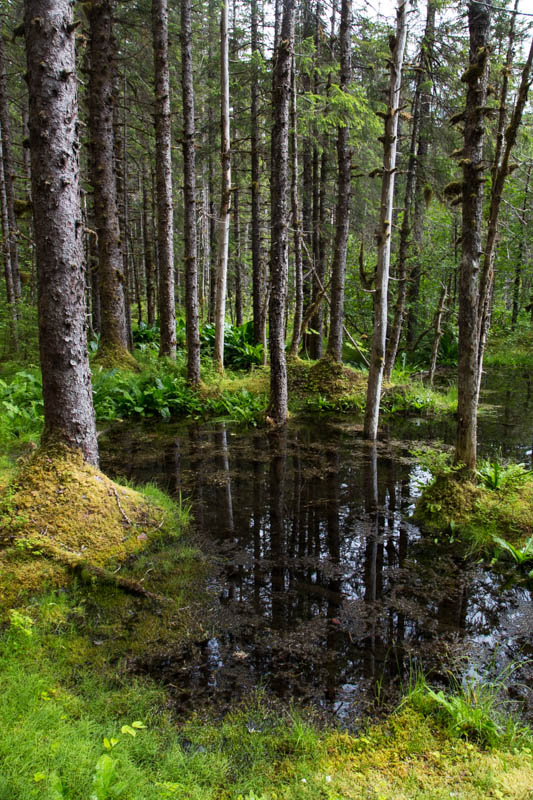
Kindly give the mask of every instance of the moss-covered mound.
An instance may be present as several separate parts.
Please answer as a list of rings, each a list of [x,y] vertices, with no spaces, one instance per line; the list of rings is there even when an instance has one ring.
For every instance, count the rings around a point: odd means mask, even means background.
[[[424,523],[428,528],[441,529],[449,527],[451,523],[459,525],[467,524],[472,517],[483,494],[481,489],[472,482],[458,480],[455,475],[444,475],[438,477],[432,484],[425,489],[418,502],[415,512],[415,518]]]
[[[94,362],[105,369],[115,369],[128,370],[134,372],[139,372],[141,368],[139,364],[131,353],[125,347],[119,348],[101,347],[95,357]]]
[[[11,607],[28,594],[41,588],[44,582],[54,587],[65,583],[72,568],[83,563],[99,567],[110,560],[121,561],[129,554],[141,548],[151,532],[160,528],[164,519],[163,509],[146,501],[140,493],[116,484],[98,470],[86,464],[80,454],[64,450],[47,451],[43,450],[35,453],[22,467],[12,482],[2,493],[0,499],[0,608]]]
[[[289,393],[291,397],[300,399],[319,394],[329,399],[336,399],[344,395],[350,395],[357,392],[364,394],[366,390],[366,377],[361,373],[341,363],[328,358],[324,358],[316,362],[309,362],[296,358],[288,360],[288,377]]]

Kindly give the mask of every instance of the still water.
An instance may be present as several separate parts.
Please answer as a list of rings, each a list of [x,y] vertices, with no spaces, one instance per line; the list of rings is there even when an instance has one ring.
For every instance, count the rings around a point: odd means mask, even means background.
[[[179,710],[198,709],[203,703],[224,709],[259,688],[279,699],[307,705],[347,723],[374,710],[377,703],[394,702],[417,665],[436,682],[446,682],[449,669],[459,674],[496,674],[513,660],[523,663],[513,676],[512,694],[524,702],[527,716],[533,713],[531,691],[533,650],[531,596],[525,587],[511,585],[507,576],[461,558],[457,547],[421,530],[411,519],[421,484],[428,478],[410,452],[418,441],[447,440],[453,428],[421,419],[401,420],[384,427],[380,441],[374,446],[364,442],[358,422],[345,420],[311,420],[290,424],[285,432],[244,431],[228,424],[117,427],[103,437],[102,467],[107,471],[139,482],[154,481],[173,495],[191,500],[194,517],[193,539],[208,556],[210,567],[200,590],[210,599],[201,611],[203,635],[179,646],[165,646],[164,635],[150,651],[134,659],[133,668],[167,684]],[[509,395],[508,412],[494,398],[480,428],[482,448],[525,460],[530,454],[531,431],[523,414],[524,396]]]

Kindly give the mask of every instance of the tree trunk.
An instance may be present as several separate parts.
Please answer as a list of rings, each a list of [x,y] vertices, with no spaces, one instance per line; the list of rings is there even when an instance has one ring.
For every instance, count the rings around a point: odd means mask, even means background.
[[[293,55],[291,83],[292,90],[291,103],[291,134],[290,132],[292,157],[291,190],[291,209],[294,240],[294,265],[295,287],[295,306],[293,324],[293,331],[290,349],[290,356],[296,356],[300,345],[302,330],[304,296],[303,291],[303,267],[301,235],[302,237],[298,193],[298,148],[297,125],[297,89],[295,60]]]
[[[396,360],[404,319],[406,300],[408,291],[407,260],[409,252],[411,231],[413,226],[412,208],[415,197],[419,200],[414,216],[416,232],[420,231],[423,220],[423,187],[425,180],[425,159],[427,152],[426,129],[428,122],[430,107],[430,94],[422,89],[428,77],[434,38],[435,18],[435,3],[429,0],[428,4],[425,30],[422,42],[419,64],[416,74],[413,104],[411,142],[407,170],[407,177],[397,267],[398,292],[393,321],[388,343],[384,372],[384,380],[389,381]],[[417,276],[413,274],[413,287],[417,290],[411,293],[411,300],[415,303],[418,294],[419,270]],[[425,123],[421,132],[422,118]]]
[[[254,344],[259,344],[263,342],[264,321],[263,316],[263,295],[264,291],[263,270],[261,255],[261,199],[261,182],[259,144],[259,68],[257,61],[260,57],[258,29],[258,13],[257,0],[251,0],[251,49],[253,62],[252,66],[251,89],[251,240],[252,262],[252,289],[254,340]]]
[[[195,138],[194,95],[192,58],[191,0],[181,0],[181,43],[182,65],[184,188],[184,240],[186,328],[188,363],[187,374],[188,382],[194,386],[198,386],[200,381],[200,349],[199,324],[196,218],[196,196]]]
[[[439,303],[435,317],[435,334],[432,348],[432,352],[430,362],[429,374],[428,378],[430,386],[433,386],[435,372],[439,347],[442,336],[442,328],[441,326],[443,313],[444,313],[447,294],[447,289],[445,285],[442,285],[441,294],[439,299]]]
[[[288,263],[289,183],[289,112],[291,88],[291,63],[294,44],[294,30],[295,0],[283,0],[283,11],[280,36],[274,59],[272,92],[273,108],[271,194],[271,220],[272,232],[270,268],[271,291],[269,304],[270,392],[269,414],[275,425],[285,424],[288,414],[288,400],[285,343],[285,312],[287,297]]]
[[[112,10],[110,0],[90,0],[87,10],[90,28],[89,124],[91,143],[91,181],[94,191],[94,211],[98,240],[99,271],[101,313],[101,350],[119,361],[128,347],[128,334],[126,322],[125,294],[122,252],[119,225],[116,180],[113,161],[114,147],[113,122],[113,67],[115,44],[112,32]]]
[[[330,322],[327,356],[338,362],[342,362],[343,325],[344,313],[344,294],[350,207],[351,181],[351,150],[349,144],[349,125],[337,127],[338,191],[336,213],[336,229],[334,255],[332,264]],[[340,41],[340,90],[347,93],[351,77],[351,0],[341,0]]]
[[[313,304],[316,304],[316,309],[310,319],[310,326],[315,333],[309,333],[309,356],[313,359],[320,359],[323,354],[323,309],[321,300],[322,294],[321,286],[325,282],[326,259],[327,248],[325,231],[328,166],[328,139],[324,137],[320,166],[319,205],[319,212],[317,224],[318,233],[317,242],[317,252],[315,258],[315,267],[313,273]]]
[[[229,89],[229,51],[228,28],[228,0],[223,0],[220,13],[221,79],[221,162],[222,182],[220,212],[218,223],[218,248],[217,271],[216,308],[214,354],[215,365],[221,373],[224,369],[224,335],[227,282],[231,193],[231,163]]]
[[[380,216],[378,236],[378,257],[376,271],[374,299],[374,324],[368,381],[364,427],[364,434],[369,440],[377,439],[381,389],[383,376],[387,327],[388,295],[393,203],[396,163],[398,122],[403,58],[406,39],[406,0],[399,0],[396,31],[392,48],[388,104],[383,141],[384,152]]]
[[[489,45],[491,0],[487,0],[486,4],[470,3],[468,11],[470,42],[469,66],[461,78],[467,85],[466,105],[464,115],[464,143],[462,163],[463,175],[462,200],[462,251],[459,286],[459,343],[457,432],[455,458],[456,462],[466,465],[469,472],[475,470],[477,454],[477,393],[479,358],[478,353],[479,272],[482,249],[482,226],[483,184],[481,174],[483,167],[484,109],[486,105],[489,64]]]
[[[85,460],[95,466],[99,463],[86,337],[85,312],[85,278],[83,264],[83,229],[80,198],[77,85],[72,3],[68,0],[25,0],[24,16],[30,105],[30,140],[32,164],[32,183],[38,274],[38,313],[45,424],[42,443],[58,441],[81,451]],[[58,65],[62,65],[62,79],[58,80]]]
[[[159,275],[160,356],[176,359],[176,332],[173,217],[170,96],[168,50],[168,15],[167,0],[152,0],[152,26],[155,73],[155,123],[156,143],[155,154],[156,160]]]
[[[11,351],[16,352],[18,348],[17,317],[16,300],[15,290],[11,265],[11,256],[9,234],[9,225],[7,209],[7,201],[5,187],[5,181],[2,155],[0,154],[0,204],[2,231],[2,250],[4,265],[4,271],[6,290],[6,296],[9,318],[9,347]]]
[[[147,322],[150,327],[154,326],[156,318],[155,309],[155,268],[153,256],[152,223],[150,218],[148,196],[146,167],[143,162],[142,188],[143,200],[143,213],[142,217],[143,227],[144,259],[144,263],[146,286],[147,312]]]
[[[241,260],[242,256],[241,251],[240,203],[240,195],[239,186],[236,186],[233,193],[234,246],[235,244],[234,255],[235,293],[235,321],[237,326],[242,326],[243,322],[243,302],[242,281],[243,277]]]
[[[10,263],[16,301],[21,297],[21,286],[18,259],[17,228],[15,209],[13,161],[11,151],[11,140],[9,108],[3,40],[0,35],[0,120],[2,139],[2,152],[8,223],[9,227],[8,235],[9,237]]]
[[[511,329],[515,330],[519,312],[520,304],[520,299],[521,279],[524,261],[526,260],[526,230],[528,229],[527,222],[527,214],[529,195],[529,188],[532,167],[530,163],[527,173],[522,208],[521,230],[519,250],[515,268],[515,276],[513,286],[513,295],[511,325]]]

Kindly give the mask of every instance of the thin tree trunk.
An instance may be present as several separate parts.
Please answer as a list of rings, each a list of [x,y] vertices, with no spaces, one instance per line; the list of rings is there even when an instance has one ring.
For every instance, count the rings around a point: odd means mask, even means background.
[[[73,8],[70,0],[25,0],[24,19],[30,104],[30,139],[32,163],[32,185],[38,272],[38,313],[45,424],[42,443],[58,441],[82,452],[84,459],[95,466],[99,462],[86,336],[85,311],[85,278],[83,264],[83,229],[80,195],[77,89]],[[64,79],[57,81],[57,64],[62,66]]]
[[[392,48],[388,106],[385,123],[385,133],[383,139],[384,154],[379,228],[378,237],[378,257],[376,271],[374,299],[374,322],[364,425],[364,435],[371,440],[375,440],[377,436],[386,342],[388,294],[395,173],[396,168],[397,136],[403,57],[406,40],[406,0],[399,0],[396,31]]]
[[[10,263],[16,301],[21,297],[21,285],[18,260],[17,227],[15,208],[13,161],[11,151],[11,140],[9,106],[3,40],[0,35],[0,121],[2,137],[2,152],[4,172],[4,179],[9,230]]]
[[[510,156],[515,143],[523,112],[527,101],[533,57],[533,39],[532,39],[528,56],[522,72],[521,81],[516,101],[509,124],[505,128],[505,101],[506,91],[503,87],[500,108],[500,124],[501,136],[493,170],[491,197],[487,235],[487,239],[483,256],[483,267],[480,282],[478,350],[477,399],[479,401],[482,374],[483,358],[489,329],[494,275],[494,264],[496,253],[498,220],[505,181],[509,171]],[[510,42],[508,62],[512,64],[512,42]],[[502,152],[500,160],[498,152]]]
[[[489,47],[491,0],[484,4],[470,2],[468,11],[470,42],[469,66],[461,78],[467,85],[466,105],[464,115],[464,143],[462,164],[463,174],[462,199],[462,254],[460,268],[459,295],[459,343],[457,430],[455,462],[465,464],[469,472],[475,470],[477,454],[477,394],[479,359],[478,352],[479,310],[479,272],[482,241],[483,184],[481,175],[483,167],[483,145],[489,64]]]
[[[429,375],[428,377],[430,386],[433,386],[435,372],[439,347],[443,332],[441,326],[443,313],[444,313],[447,295],[447,289],[444,284],[442,287],[437,310],[435,317],[435,334],[433,342],[432,351],[430,362]]]
[[[94,191],[94,212],[98,239],[100,296],[101,308],[101,348],[104,354],[108,352],[114,360],[119,360],[128,347],[122,251],[119,225],[116,180],[113,160],[114,146],[113,123],[113,65],[115,46],[112,30],[112,10],[110,0],[91,0],[88,4],[88,15],[90,31],[89,123],[91,142],[91,181]]]
[[[144,259],[144,264],[146,284],[147,314],[147,322],[150,327],[154,327],[156,318],[155,309],[156,305],[155,300],[155,269],[153,255],[152,225],[149,213],[146,167],[143,162],[142,184],[143,204],[143,213],[142,217],[143,227]]]
[[[264,287],[263,272],[263,266],[261,256],[261,199],[261,183],[259,141],[259,68],[257,62],[260,56],[258,29],[258,5],[257,0],[251,0],[251,49],[253,62],[252,66],[251,87],[251,240],[252,262],[252,296],[253,310],[254,344],[259,344],[263,342],[264,321],[262,312]]]
[[[7,210],[7,204],[3,163],[3,159],[1,153],[1,140],[0,143],[0,205],[2,229],[2,250],[4,265],[4,271],[6,290],[6,296],[9,318],[9,348],[15,353],[18,349],[17,318],[16,298],[11,264],[11,256],[9,236],[9,224]]]
[[[187,376],[189,383],[194,386],[198,386],[200,381],[200,349],[199,324],[196,218],[196,196],[195,137],[193,69],[192,60],[191,5],[191,0],[181,0],[181,38],[183,117],[184,203],[184,240],[186,328],[188,363]]]
[[[344,293],[350,209],[351,179],[351,150],[349,144],[349,125],[337,127],[338,191],[336,213],[336,230],[331,282],[331,299],[329,337],[326,355],[338,362],[342,361],[343,326],[344,312]],[[347,93],[351,78],[351,0],[341,0],[340,41],[340,90]]]
[[[289,115],[291,84],[291,64],[294,42],[295,0],[283,0],[283,12],[280,37],[274,58],[273,81],[272,85],[273,107],[271,195],[271,218],[272,230],[271,253],[271,290],[269,307],[270,391],[269,414],[275,425],[285,424],[288,414],[288,400],[285,343],[285,310],[287,299],[288,259],[289,185]]]
[[[227,282],[231,193],[231,169],[229,73],[228,0],[223,0],[220,12],[221,73],[221,164],[222,180],[220,213],[218,221],[218,248],[217,271],[216,308],[214,358],[218,370],[223,373],[224,367],[224,335]]]
[[[519,252],[515,268],[515,276],[513,286],[513,301],[512,306],[511,329],[515,330],[519,312],[520,304],[520,296],[521,280],[524,261],[526,260],[526,240],[527,220],[527,214],[529,195],[529,187],[532,167],[530,163],[527,171],[526,182],[524,190],[524,197],[522,207],[522,214]]]
[[[115,74],[114,87],[113,115],[114,157],[114,169],[116,178],[117,202],[123,269],[123,282],[125,298],[126,327],[128,338],[128,351],[133,352],[133,337],[132,332],[129,281],[128,237],[127,206],[127,188],[126,161],[125,156],[127,145],[127,132],[123,128],[120,118],[120,99],[119,76]],[[124,106],[126,101],[124,97]]]
[[[167,0],[152,0],[152,24],[155,76],[155,123],[156,145],[155,153],[157,186],[157,202],[159,283],[160,357],[176,358],[176,333],[173,216],[172,179],[170,93],[168,51],[168,13]]]
[[[326,254],[327,249],[325,229],[326,215],[326,203],[328,168],[328,144],[327,137],[324,137],[323,148],[320,163],[319,210],[317,225],[318,232],[317,241],[317,252],[315,258],[315,268],[313,278],[313,305],[320,294],[320,284],[325,282]],[[316,304],[316,309],[310,320],[310,326],[315,333],[309,333],[309,354],[312,359],[321,359],[323,352],[323,309],[321,301]]]
[[[243,288],[242,283],[243,279],[241,259],[242,258],[241,247],[240,207],[240,195],[239,186],[237,185],[234,190],[233,195],[234,242],[235,246],[234,253],[235,289],[235,321],[237,326],[242,326],[243,322]]]
[[[290,134],[292,157],[291,190],[291,202],[292,222],[294,241],[295,304],[292,339],[289,352],[291,356],[296,356],[300,345],[302,330],[304,295],[303,290],[303,265],[301,235],[302,237],[298,193],[298,147],[297,124],[297,89],[295,59],[293,55],[291,83],[292,90],[291,97],[291,130]]]
[[[423,221],[423,184],[425,180],[425,160],[427,152],[426,130],[430,108],[430,94],[422,89],[428,78],[429,67],[432,56],[435,22],[435,3],[429,0],[427,7],[427,15],[424,36],[422,40],[419,64],[416,74],[413,102],[413,117],[402,223],[400,234],[397,271],[398,293],[393,322],[388,343],[384,372],[384,380],[389,381],[395,364],[402,332],[408,288],[407,273],[407,260],[409,252],[411,231],[413,226],[412,213],[413,202],[416,196],[418,201],[414,216],[415,226],[418,237]],[[411,292],[411,301],[416,302],[418,288],[415,293]],[[418,287],[419,278],[413,275],[414,286]],[[422,118],[425,123],[421,132]]]

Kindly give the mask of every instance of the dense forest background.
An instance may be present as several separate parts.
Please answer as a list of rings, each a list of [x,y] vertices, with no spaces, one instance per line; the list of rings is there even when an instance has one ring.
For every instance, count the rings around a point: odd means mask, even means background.
[[[393,194],[390,283],[380,285],[389,299],[385,379],[397,359],[426,368],[458,363],[459,269],[462,251],[461,210],[464,162],[465,93],[468,87],[469,31],[466,4],[437,0],[399,5],[409,30],[403,60],[397,50],[398,22],[381,17],[364,4],[306,0],[300,3],[212,2],[169,4],[164,3],[95,1],[75,5],[87,310],[90,350],[98,348],[120,364],[122,348],[159,346],[161,355],[175,357],[175,348],[188,351],[190,381],[199,381],[200,330],[203,349],[231,366],[231,354],[223,351],[224,322],[243,327],[236,366],[246,367],[266,360],[268,308],[280,310],[282,338],[291,341],[290,351],[316,359],[328,353],[365,369],[370,363],[383,227],[383,187],[388,174]],[[28,130],[28,109],[22,3],[3,3],[0,57],[1,187],[4,274],[0,320],[0,358],[37,361],[37,285]],[[526,105],[509,163],[499,213],[492,305],[492,327],[521,329],[533,319],[533,279],[531,261],[531,107]],[[531,20],[516,2],[491,8],[488,95],[482,116],[485,129],[481,169],[484,194],[483,227],[490,229],[490,208],[506,129],[517,97],[528,52]],[[286,197],[275,196],[282,159],[274,147],[281,103],[289,113]],[[288,285],[279,287],[271,251],[281,203],[288,256]],[[286,98],[276,93],[276,71],[283,48],[282,23],[288,7],[294,18],[294,47],[288,47]],[[399,79],[395,56],[400,56],[401,85],[398,110],[390,115],[391,74]],[[387,144],[394,140],[398,150],[396,166],[386,168]],[[397,138],[386,131],[392,115],[398,127]],[[340,291],[336,275],[345,269],[346,279]]]

